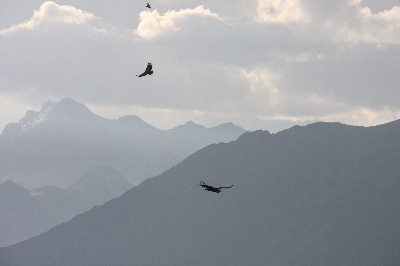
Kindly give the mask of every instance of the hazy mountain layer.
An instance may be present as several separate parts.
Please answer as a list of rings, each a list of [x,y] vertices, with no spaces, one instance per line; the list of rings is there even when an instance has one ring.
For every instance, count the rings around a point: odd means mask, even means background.
[[[50,218],[45,209],[42,208],[39,203],[33,200],[28,189],[22,187],[22,186],[11,181],[6,181],[0,185],[0,247],[7,246],[32,237],[52,228],[51,227],[48,222]]]
[[[109,200],[120,196],[132,187],[132,184],[123,179],[121,174],[110,167],[105,166],[101,166],[93,169],[84,174],[77,182],[68,189],[51,186],[46,186],[31,190],[26,189],[10,180],[0,185],[0,247],[8,246],[40,234],[63,222],[67,222],[73,217],[90,209],[96,205],[100,205]]]
[[[136,116],[126,116],[115,120],[103,118],[93,113],[84,105],[69,99],[62,99],[59,103],[48,102],[44,104],[39,112],[29,110],[19,122],[7,124],[0,137],[0,180],[12,180],[32,189],[46,185],[66,187],[78,180],[84,173],[97,166],[106,165],[114,168],[133,184],[138,184],[146,178],[157,175],[168,169],[190,154],[207,145],[224,141],[228,142],[236,139],[246,130],[229,123],[208,129],[190,122],[171,130],[160,130],[148,124]]]
[[[62,224],[39,236],[7,248],[0,249],[0,264],[5,266],[20,265],[235,265],[400,265],[400,225],[400,121],[387,124],[369,128],[347,126],[336,123],[317,123],[303,127],[294,127],[273,135],[263,131],[243,134],[237,141],[212,145],[200,150],[161,175],[144,181],[140,186],[133,188],[120,197],[73,218],[70,222]],[[196,184],[201,180],[213,186],[235,185],[219,194],[206,191]]]
[[[132,188],[132,184],[125,180],[122,175],[112,168],[107,166],[98,166],[84,174],[81,179],[80,179],[68,188],[75,191],[83,192],[82,194],[86,195],[85,202],[90,202],[92,206],[102,204],[110,199],[118,197],[131,188]]]

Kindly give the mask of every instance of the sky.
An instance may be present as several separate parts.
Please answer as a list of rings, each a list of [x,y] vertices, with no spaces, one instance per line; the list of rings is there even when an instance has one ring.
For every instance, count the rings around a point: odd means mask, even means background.
[[[191,0],[156,0],[150,2],[151,9],[145,8],[146,2],[122,0],[109,1],[79,0],[41,1],[35,0],[0,1],[0,131],[7,123],[19,121],[28,110],[39,110],[43,103],[68,97],[86,105],[91,111],[104,117],[115,119],[125,115],[137,115],[150,124],[162,129],[169,129],[191,120],[208,127],[230,122],[249,130],[261,129],[276,132],[295,125],[309,124],[316,121],[339,122],[350,125],[371,126],[389,122],[400,118],[400,5],[399,0],[231,0],[227,1]],[[135,76],[144,71],[148,62],[153,64],[154,75],[139,78]]]

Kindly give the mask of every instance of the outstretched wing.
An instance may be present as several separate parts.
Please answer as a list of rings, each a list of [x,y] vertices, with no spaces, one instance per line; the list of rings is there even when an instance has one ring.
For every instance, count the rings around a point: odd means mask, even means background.
[[[207,189],[215,189],[215,188],[206,184],[205,182],[201,181],[199,185]]]
[[[233,186],[233,185],[229,187],[220,187],[217,189],[228,188],[232,188]]]
[[[138,77],[142,77],[148,74],[147,71],[143,72],[142,74],[138,75]]]

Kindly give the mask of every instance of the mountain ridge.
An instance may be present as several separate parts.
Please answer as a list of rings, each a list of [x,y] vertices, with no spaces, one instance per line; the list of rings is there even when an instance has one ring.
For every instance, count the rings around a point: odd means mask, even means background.
[[[30,188],[52,185],[62,187],[69,186],[74,182],[84,173],[94,167],[101,165],[109,165],[122,174],[124,178],[135,185],[147,178],[160,174],[190,154],[203,147],[216,142],[233,140],[246,131],[238,127],[226,130],[206,129],[199,131],[198,126],[190,127],[195,123],[189,123],[180,127],[181,130],[160,130],[147,123],[137,116],[124,116],[118,119],[109,119],[98,116],[89,110],[86,106],[66,97],[58,102],[45,102],[39,112],[33,111],[27,111],[26,115],[16,123],[11,123],[6,126],[0,136],[0,149],[4,152],[0,153],[0,181],[10,179],[21,183]]]
[[[133,265],[301,265],[399,265],[400,255],[397,250],[400,239],[398,231],[400,190],[400,126],[397,122],[371,128],[356,127],[330,123],[317,123],[302,127],[296,127],[274,134],[264,131],[247,132],[235,141],[210,145],[199,150],[159,176],[147,179],[121,196],[74,218],[69,222],[58,226],[39,236],[7,248],[0,249],[0,258],[5,266],[26,265]],[[209,192],[196,185],[201,180],[212,186],[234,185],[231,189],[216,193]]]
[[[18,132],[19,131],[25,131],[43,122],[49,117],[55,120],[58,118],[71,119],[71,117],[88,119],[89,120],[102,122],[105,124],[116,124],[116,126],[126,126],[130,127],[137,126],[148,130],[163,131],[196,130],[210,129],[202,125],[197,124],[191,120],[183,124],[167,130],[161,130],[149,124],[136,115],[126,115],[116,119],[112,119],[104,118],[91,112],[84,104],[75,101],[69,98],[63,98],[58,103],[49,101],[43,104],[39,111],[29,110],[26,112],[25,116],[16,123],[12,122],[6,125],[1,135],[6,136],[14,135],[22,132]],[[244,130],[238,126],[235,125],[231,122],[227,122],[210,128],[219,128],[226,127],[227,125]],[[17,132],[11,132],[16,130]]]
[[[29,190],[9,180],[0,185],[0,211],[1,215],[0,246],[8,246],[27,239],[42,233],[63,222],[67,222],[76,215],[84,212],[113,198],[118,197],[134,186],[127,181],[113,168],[106,166],[101,166],[91,169],[86,173],[74,184],[68,188],[62,188],[48,185],[40,188]]]

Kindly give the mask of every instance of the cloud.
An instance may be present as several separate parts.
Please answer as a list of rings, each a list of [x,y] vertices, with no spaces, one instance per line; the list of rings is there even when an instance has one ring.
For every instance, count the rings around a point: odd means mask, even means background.
[[[140,37],[146,40],[152,40],[167,34],[180,31],[180,26],[184,20],[190,17],[209,18],[217,19],[218,20],[222,20],[217,14],[213,13],[208,9],[205,9],[202,5],[192,9],[188,9],[176,11],[167,11],[164,15],[160,15],[157,10],[151,11],[142,11],[139,16],[140,18],[140,22],[136,31],[136,34]]]
[[[258,122],[262,125],[262,121],[269,122],[272,126],[276,122],[287,122],[286,127],[292,123],[291,125],[298,124],[307,124],[320,121],[325,122],[339,122],[347,125],[362,126],[368,127],[370,126],[374,126],[390,122],[395,120],[400,119],[400,109],[396,109],[385,107],[378,109],[374,109],[363,106],[355,107],[343,106],[340,111],[332,112],[328,114],[324,115],[285,115],[285,114],[257,116],[261,121]],[[279,129],[275,131],[282,130]]]
[[[374,44],[378,45],[378,47],[386,45],[400,45],[400,6],[395,6],[388,10],[384,10],[374,14],[369,7],[360,7],[361,0],[355,0],[347,6],[349,13],[345,14],[345,16],[339,16],[336,18],[328,20],[323,24],[323,29],[332,31],[331,37],[333,41],[340,43],[345,43],[350,46],[355,46],[361,43]]]
[[[268,68],[262,67],[258,67],[254,69],[249,71],[243,69],[242,72],[243,75],[247,81],[249,90],[246,96],[243,100],[243,104],[248,108],[251,108],[253,112],[260,113],[265,113],[275,107],[282,104],[286,97],[277,87],[277,83],[281,77]]]
[[[285,75],[283,70],[279,71],[260,66],[250,70],[241,69],[241,73],[246,81],[247,91],[241,99],[236,99],[238,104],[240,113],[252,114],[260,118],[267,118],[271,120],[281,120],[282,117],[290,121],[301,121],[310,120],[314,117],[336,112],[346,108],[346,104],[338,102],[333,98],[315,92],[297,91],[286,87],[284,80],[289,79]]]
[[[255,20],[262,23],[271,24],[284,24],[282,25],[293,23],[304,23],[308,21],[308,17],[299,0],[258,0],[257,13]]]
[[[29,11],[5,25],[0,35],[0,97],[12,97],[16,100],[25,97],[19,106],[31,105],[38,106],[48,100],[57,101],[67,96],[102,111],[101,115],[114,114],[114,118],[127,114],[136,114],[166,128],[191,120],[209,126],[231,121],[250,129],[264,128],[270,130],[276,122],[282,127],[319,120],[368,125],[396,117],[399,104],[400,90],[396,89],[400,81],[398,62],[400,58],[398,7],[382,8],[378,3],[370,10],[366,0],[349,4],[348,0],[330,1],[297,0],[277,1],[268,0],[231,1],[229,5],[216,1],[204,1],[200,7],[196,1],[160,1],[153,6],[159,11],[143,11],[144,5],[133,5],[125,0],[120,3],[81,1],[67,0],[63,6],[50,1],[35,6],[30,2]],[[140,79],[135,76],[143,71],[148,61],[153,63],[154,75]],[[13,121],[15,116],[2,112],[0,119]],[[29,8],[19,2],[13,8],[20,10]],[[24,23],[8,26],[27,19]]]
[[[321,116],[319,119],[326,122],[339,122],[350,125],[371,126],[387,123],[400,118],[400,110],[387,107],[387,106],[378,109],[374,109],[364,106],[358,107],[349,107],[347,110],[330,114],[325,116]]]
[[[0,31],[0,35],[5,35],[22,31],[47,30],[49,26],[59,24],[82,25],[87,25],[92,24],[91,28],[95,29],[97,24],[100,22],[100,18],[96,17],[91,13],[78,9],[72,6],[66,5],[59,5],[52,1],[47,1],[42,4],[38,10],[35,10],[33,16],[28,20],[22,23],[7,28]],[[101,31],[105,29],[96,29]]]

